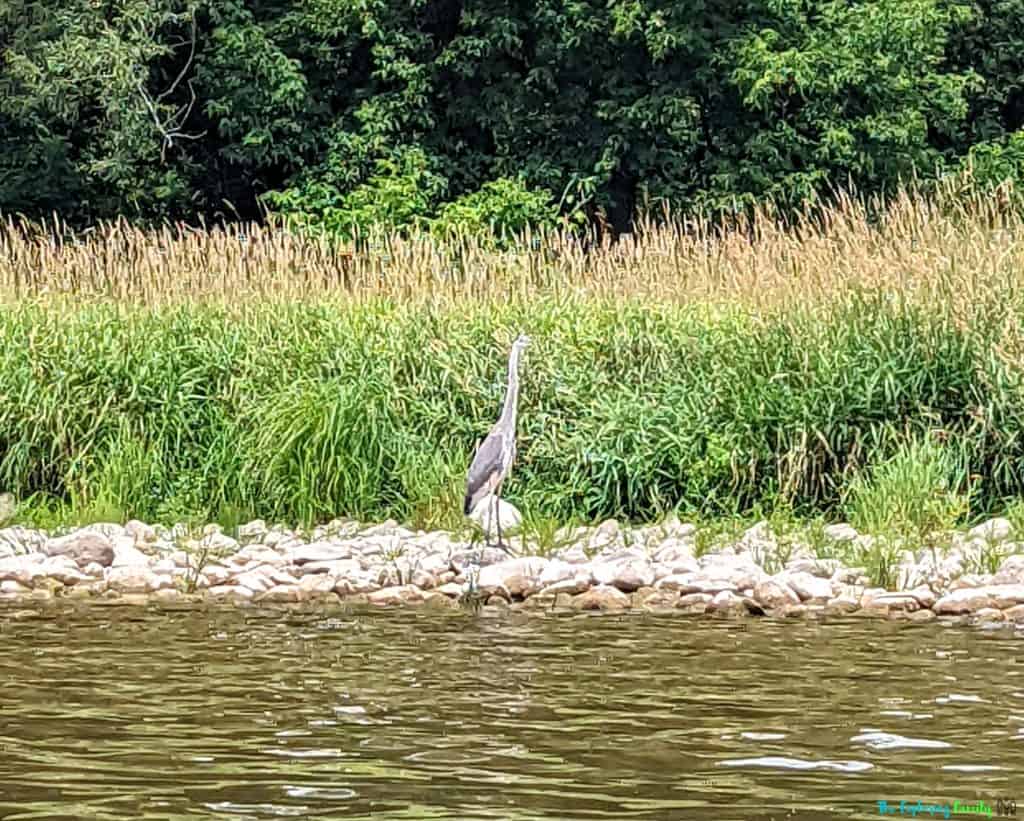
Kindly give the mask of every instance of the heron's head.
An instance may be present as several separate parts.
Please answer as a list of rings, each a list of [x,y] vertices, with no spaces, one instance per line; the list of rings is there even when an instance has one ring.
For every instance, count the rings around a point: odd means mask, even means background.
[[[513,347],[520,351],[528,347],[531,343],[531,338],[521,332],[514,342]]]

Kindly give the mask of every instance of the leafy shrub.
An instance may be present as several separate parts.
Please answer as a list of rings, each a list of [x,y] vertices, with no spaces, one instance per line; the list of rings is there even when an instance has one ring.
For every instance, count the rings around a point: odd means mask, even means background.
[[[965,168],[970,170],[970,176],[975,185],[988,189],[1005,185],[1008,180],[1019,198],[1024,191],[1024,129],[1001,139],[977,144],[971,148],[963,164]]]
[[[447,180],[432,171],[426,154],[420,148],[403,148],[390,157],[378,159],[369,178],[346,194],[332,185],[314,181],[299,187],[267,194],[265,200],[293,225],[322,232],[330,236],[351,239],[378,230],[391,231],[416,227],[428,220],[447,187]]]
[[[550,192],[545,190],[530,190],[521,179],[503,177],[485,184],[479,190],[462,196],[454,201],[442,205],[437,216],[431,223],[431,230],[439,234],[454,233],[492,233],[499,239],[522,232],[528,227],[533,229],[554,227],[557,223],[558,209]]]

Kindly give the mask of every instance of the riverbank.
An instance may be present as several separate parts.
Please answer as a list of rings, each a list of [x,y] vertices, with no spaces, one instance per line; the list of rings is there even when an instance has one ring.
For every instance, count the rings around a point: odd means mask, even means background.
[[[522,359],[516,466],[505,492],[536,531],[612,517],[647,523],[673,509],[682,517],[712,520],[787,509],[799,517],[847,521],[866,532],[946,530],[1024,506],[1024,215],[999,210],[990,198],[906,198],[879,215],[852,201],[804,223],[785,225],[765,214],[729,229],[677,221],[647,225],[615,244],[586,244],[571,236],[546,236],[499,253],[482,245],[393,237],[352,250],[350,263],[309,238],[275,231],[148,232],[120,225],[74,238],[0,226],[0,357],[0,487],[19,499],[18,522],[38,527],[95,521],[298,522],[323,522],[340,510],[367,522],[395,519],[429,531],[459,529],[467,466],[502,405],[509,344],[522,331],[534,340]]]
[[[557,534],[560,545],[541,556],[539,544],[513,536],[514,558],[499,549],[476,545],[445,532],[412,531],[391,521],[371,526],[340,519],[304,532],[252,521],[228,536],[215,524],[191,534],[181,525],[168,529],[139,522],[95,524],[58,535],[17,526],[0,530],[0,607],[7,611],[63,602],[184,607],[220,604],[240,606],[417,606],[447,609],[466,607],[496,614],[506,610],[635,612],[738,618],[757,616],[809,619],[854,616],[923,621],[942,619],[971,623],[1024,623],[1024,558],[1007,519],[993,519],[967,532],[951,533],[942,549],[899,552],[892,589],[872,585],[865,569],[818,555],[807,545],[781,545],[766,523],[760,523],[729,542],[703,550],[696,526],[671,518],[657,525],[631,529],[609,520],[596,527],[567,530]],[[836,550],[869,539],[843,523],[825,528],[825,537]],[[993,554],[1001,557],[993,572],[970,572]]]

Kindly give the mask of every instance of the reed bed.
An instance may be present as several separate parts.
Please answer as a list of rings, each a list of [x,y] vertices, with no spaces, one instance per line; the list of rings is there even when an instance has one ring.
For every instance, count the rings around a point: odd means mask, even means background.
[[[426,235],[375,234],[346,245],[268,225],[243,224],[197,229],[180,224],[150,231],[119,221],[77,233],[59,220],[37,225],[9,217],[0,226],[0,300],[60,295],[151,305],[189,301],[237,303],[245,301],[386,298],[443,302],[537,297],[635,298],[671,302],[732,302],[759,308],[832,302],[842,291],[882,289],[942,306],[966,321],[973,307],[1018,296],[1024,259],[1024,217],[1019,209],[1008,208],[1006,195],[981,192],[950,182],[924,196],[907,189],[887,204],[842,195],[832,207],[810,209],[795,218],[781,219],[767,206],[724,227],[707,219],[676,218],[669,212],[640,220],[633,232],[618,239],[558,231],[522,235],[505,250],[497,249],[494,236],[456,236],[443,241]]]
[[[1023,299],[1024,219],[999,196],[949,191],[922,196],[905,192],[886,206],[845,197],[834,207],[783,222],[766,210],[724,228],[681,218],[644,221],[618,242],[560,232],[521,237],[504,251],[487,238],[368,237],[351,248],[265,226],[141,229],[121,222],[82,232],[7,219],[0,233],[0,353],[0,486],[18,495],[29,517],[234,520],[249,517],[312,522],[340,515],[400,519],[429,527],[458,525],[463,471],[501,403],[507,345],[520,329],[536,339],[525,360],[520,427],[520,456],[508,496],[537,521],[650,520],[674,508],[687,515],[729,516],[781,507],[808,515],[886,517],[870,508],[892,493],[870,494],[872,478],[943,475],[942,491],[968,503],[948,506],[961,520],[1002,508],[1024,494]],[[905,454],[933,453],[937,461],[915,467]]]

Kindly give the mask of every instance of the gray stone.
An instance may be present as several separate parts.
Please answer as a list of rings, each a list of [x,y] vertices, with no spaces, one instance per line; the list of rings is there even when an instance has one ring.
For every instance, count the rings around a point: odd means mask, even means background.
[[[114,559],[114,549],[110,539],[97,532],[88,532],[78,531],[63,537],[50,539],[43,545],[43,551],[49,556],[64,555],[73,558],[80,567],[84,567],[92,561],[105,567],[109,567]]]
[[[954,591],[939,599],[932,608],[936,614],[959,614],[972,613],[985,608],[991,608],[995,606],[993,599],[985,592],[985,588],[962,588]]]

